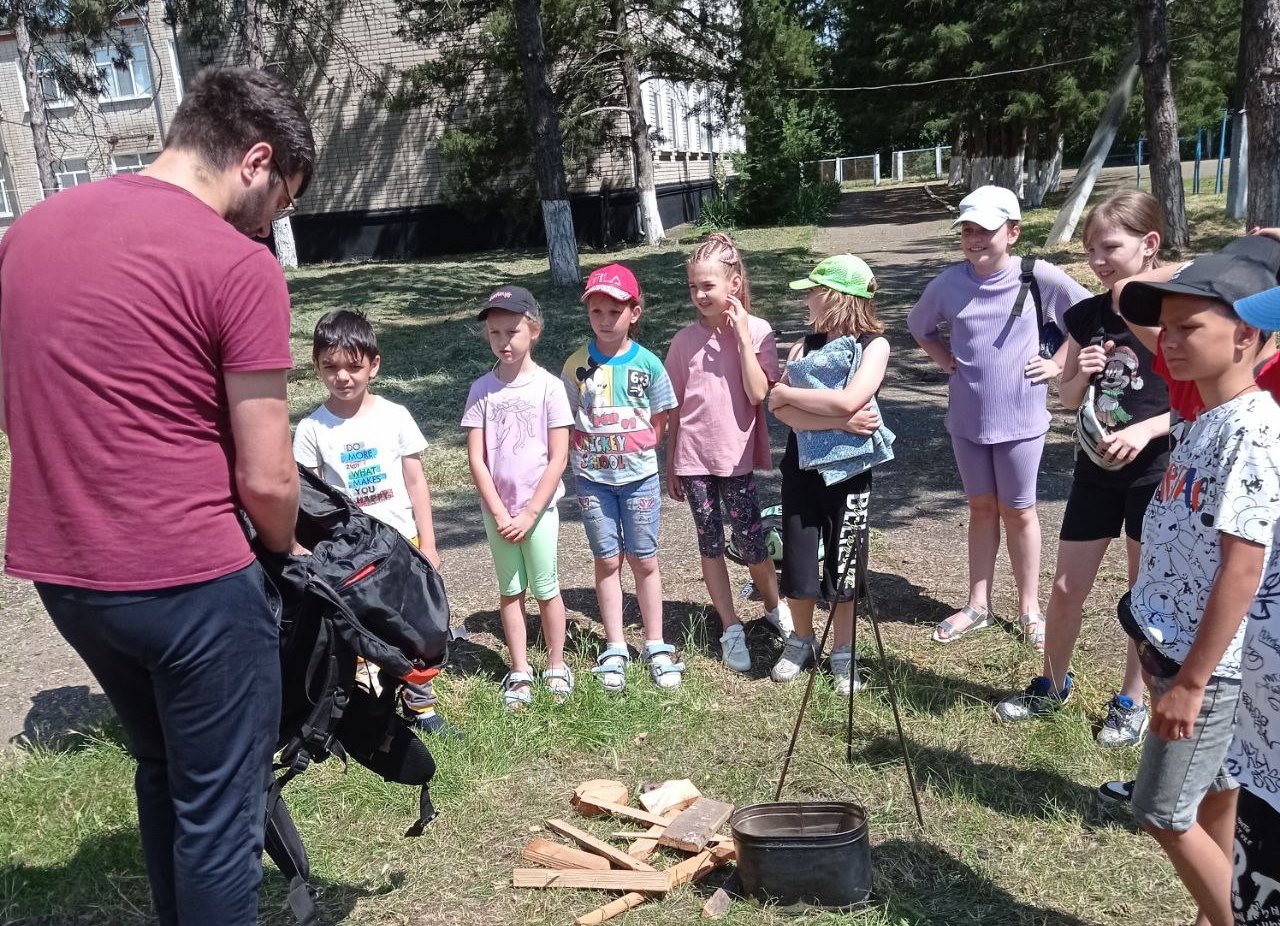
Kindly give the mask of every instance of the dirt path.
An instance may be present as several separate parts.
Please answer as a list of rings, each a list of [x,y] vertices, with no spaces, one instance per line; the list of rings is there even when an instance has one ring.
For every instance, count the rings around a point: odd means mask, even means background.
[[[965,582],[964,505],[941,416],[946,405],[946,381],[915,346],[905,328],[906,313],[926,282],[956,257],[945,208],[918,186],[846,194],[837,213],[819,233],[814,247],[821,255],[851,250],[869,261],[881,286],[878,300],[893,349],[890,372],[881,396],[886,418],[899,436],[896,462],[876,479],[873,496],[873,575],[887,631],[906,653],[927,645],[928,627],[964,600]],[[30,585],[0,576],[0,745],[24,736],[55,744],[68,730],[83,729],[105,714],[106,702],[94,680],[51,625]],[[455,671],[500,676],[504,670],[487,545],[475,526],[473,497],[442,500],[436,516],[455,623],[465,626],[471,641],[455,647]],[[663,563],[668,639],[679,641],[691,630],[695,639],[714,640],[719,631],[705,620],[705,602],[691,521],[686,506],[667,500],[663,509]],[[561,580],[576,635],[598,636],[590,557],[582,540],[574,502],[562,502]],[[1071,460],[1068,435],[1059,421],[1047,448],[1040,483],[1045,538],[1043,597],[1047,595],[1056,531],[1069,482]],[[758,627],[749,632],[761,685],[776,643]],[[997,611],[1016,614],[1004,559],[997,572]],[[803,321],[797,309],[775,320],[783,343],[800,335]],[[638,615],[633,597],[627,596],[630,642],[639,643]],[[777,472],[761,481],[764,499],[777,499]],[[780,430],[772,441],[779,452],[782,446]],[[583,640],[584,649],[594,652],[594,640]]]

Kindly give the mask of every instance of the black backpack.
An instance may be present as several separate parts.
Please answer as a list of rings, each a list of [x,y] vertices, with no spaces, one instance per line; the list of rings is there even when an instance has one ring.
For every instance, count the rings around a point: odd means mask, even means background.
[[[316,923],[315,896],[305,849],[281,796],[282,787],[312,764],[336,754],[345,764],[349,756],[389,781],[421,787],[419,817],[404,835],[417,837],[435,816],[428,788],[436,766],[429,750],[395,707],[401,682],[424,683],[435,676],[446,659],[449,610],[442,579],[423,555],[395,529],[362,512],[351,500],[300,466],[300,498],[296,534],[298,542],[312,551],[310,556],[281,556],[257,548],[259,561],[282,600],[281,645],[283,695],[276,772],[269,789],[264,850],[290,881],[289,903],[300,924]],[[378,685],[356,685],[357,657],[378,668]]]

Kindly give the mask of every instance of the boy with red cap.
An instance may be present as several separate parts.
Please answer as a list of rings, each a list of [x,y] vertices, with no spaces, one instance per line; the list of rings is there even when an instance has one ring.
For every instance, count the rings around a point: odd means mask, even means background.
[[[632,271],[618,263],[591,272],[582,298],[595,337],[567,359],[562,374],[574,415],[570,454],[584,526],[594,559],[594,581],[607,643],[593,670],[608,691],[622,691],[626,681],[625,670],[630,658],[623,634],[621,570],[624,552],[632,571],[646,639],[643,656],[657,685],[666,689],[679,686],[685,665],[673,661],[674,647],[663,640],[663,598],[657,552],[661,504],[656,449],[662,438],[667,412],[677,404],[672,385],[660,359],[632,339],[644,307],[641,291]]]

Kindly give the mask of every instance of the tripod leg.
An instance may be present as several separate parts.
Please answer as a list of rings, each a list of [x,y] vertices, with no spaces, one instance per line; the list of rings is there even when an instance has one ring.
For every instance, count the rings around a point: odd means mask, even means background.
[[[818,665],[818,659],[825,646],[834,619],[834,609],[830,609],[826,623],[814,657],[810,663],[806,686],[793,728],[773,802],[779,801],[783,790],[803,719],[812,693]]]

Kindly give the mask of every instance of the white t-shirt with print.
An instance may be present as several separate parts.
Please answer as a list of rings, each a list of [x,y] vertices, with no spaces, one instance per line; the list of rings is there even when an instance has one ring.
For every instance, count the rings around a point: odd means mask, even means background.
[[[405,407],[375,395],[371,406],[352,418],[339,418],[322,405],[298,424],[294,437],[293,450],[296,461],[309,469],[319,469],[324,482],[341,489],[365,512],[394,527],[410,540],[417,536],[416,522],[404,479],[402,457],[419,453],[427,447],[427,441]]]
[[[1270,564],[1275,527],[1280,517],[1280,470],[1276,455],[1280,432],[1280,409],[1268,393],[1258,392],[1242,396],[1204,412],[1189,428],[1174,452],[1144,518],[1139,574],[1132,593],[1132,612],[1147,638],[1166,655],[1181,664],[1188,655],[1221,564],[1221,532],[1264,546],[1264,560]],[[1242,625],[1213,674],[1219,678],[1240,679]],[[1249,611],[1250,617],[1260,609],[1256,599]]]

